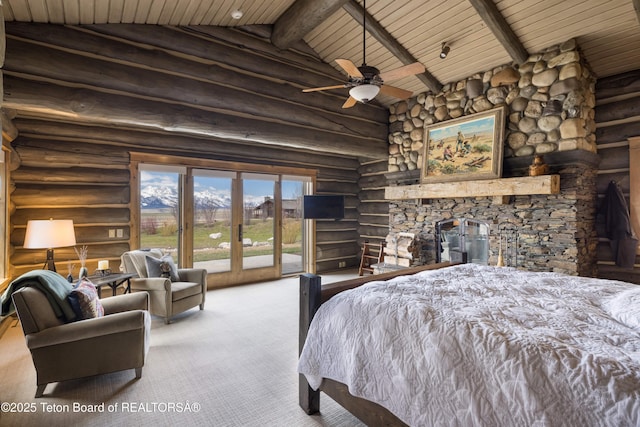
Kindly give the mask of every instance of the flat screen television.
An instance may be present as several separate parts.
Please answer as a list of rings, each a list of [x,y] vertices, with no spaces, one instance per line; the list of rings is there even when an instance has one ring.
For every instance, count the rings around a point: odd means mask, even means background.
[[[305,195],[303,199],[303,219],[344,219],[345,203],[344,195]]]

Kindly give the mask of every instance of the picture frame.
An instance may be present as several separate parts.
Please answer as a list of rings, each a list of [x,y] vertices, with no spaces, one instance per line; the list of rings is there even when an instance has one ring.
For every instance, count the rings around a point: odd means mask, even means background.
[[[426,127],[424,132],[423,157],[421,172],[421,183],[460,181],[489,179],[500,178],[502,173],[503,149],[505,130],[505,120],[506,108],[502,106],[484,112],[476,113]]]

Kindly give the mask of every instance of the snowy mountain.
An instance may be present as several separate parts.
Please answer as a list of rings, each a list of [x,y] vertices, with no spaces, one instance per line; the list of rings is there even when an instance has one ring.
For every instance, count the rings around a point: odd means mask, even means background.
[[[140,201],[143,209],[157,209],[168,208],[176,205],[178,198],[177,186],[164,183],[150,183],[142,187],[140,195]],[[200,188],[194,192],[194,197],[196,202],[196,206],[213,206],[221,208],[229,208],[231,203],[231,198],[228,190],[219,190],[213,187],[207,188]],[[247,196],[247,203],[251,206],[256,206],[265,200],[265,196]]]
[[[178,196],[177,193],[177,188],[172,186],[156,185],[150,184],[152,185],[147,185],[142,188],[140,194],[140,201],[142,209],[155,209],[171,207],[176,205]]]

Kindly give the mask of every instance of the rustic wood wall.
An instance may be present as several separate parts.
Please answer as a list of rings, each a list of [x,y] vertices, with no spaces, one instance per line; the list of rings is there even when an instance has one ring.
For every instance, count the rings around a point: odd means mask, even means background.
[[[384,240],[389,232],[389,201],[385,199],[384,189],[387,185],[387,179],[385,175],[388,171],[388,159],[365,162],[360,166],[359,171],[360,176],[359,183],[361,190],[359,210],[359,219],[360,217],[359,232],[360,238],[359,243],[361,247],[366,240],[372,243],[379,243]]]
[[[381,107],[359,106],[346,112],[340,108],[345,94],[303,94],[300,88],[332,84],[343,76],[302,48],[280,52],[261,36],[261,28],[247,32],[236,29],[202,27],[186,28],[122,25],[100,25],[84,27],[7,23],[7,57],[4,76],[5,110],[20,134],[13,144],[21,163],[12,175],[15,190],[11,197],[11,260],[13,276],[42,265],[46,251],[21,249],[27,220],[55,217],[75,220],[78,244],[89,246],[89,271],[96,267],[98,259],[110,259],[116,266],[121,253],[131,248],[131,190],[129,186],[129,152],[135,151],[252,163],[302,167],[317,170],[317,194],[347,194],[346,220],[317,222],[317,271],[335,270],[341,262],[354,267],[359,259],[359,205],[364,193],[360,188],[360,167],[375,158],[387,160],[387,110]],[[76,258],[73,248],[56,249],[59,271],[67,272],[63,261]],[[125,231],[123,238],[108,238],[108,229],[121,228]]]
[[[598,153],[601,157],[597,188],[601,203],[610,180],[616,181],[629,201],[629,194],[633,187],[637,195],[640,187],[640,182],[630,182],[630,167],[639,167],[639,165],[631,165],[629,159],[629,137],[640,136],[640,70],[598,80],[596,91],[597,104],[595,118],[597,125],[596,135],[597,139]],[[598,268],[600,277],[625,280],[640,284],[640,256],[636,256],[635,268],[630,270],[615,266],[614,257],[604,232],[604,217],[599,214],[597,227],[599,236],[598,253]],[[639,234],[640,230],[634,230]]]

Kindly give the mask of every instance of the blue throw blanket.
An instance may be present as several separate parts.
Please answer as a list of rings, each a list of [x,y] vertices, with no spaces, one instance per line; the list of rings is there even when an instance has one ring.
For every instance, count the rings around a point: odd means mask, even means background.
[[[12,281],[8,287],[0,298],[1,306],[1,315],[4,316],[12,313],[15,309],[11,297],[12,293],[21,288],[27,286],[35,288],[41,291],[47,298],[57,317],[63,319],[66,323],[75,320],[76,316],[67,298],[73,288],[71,284],[63,277],[55,272],[47,270],[34,270],[24,274]]]

